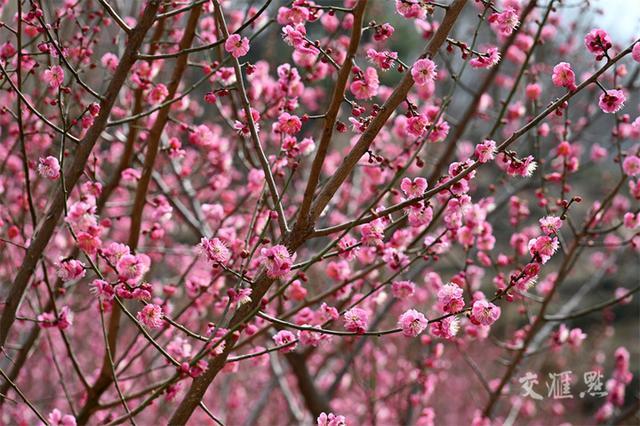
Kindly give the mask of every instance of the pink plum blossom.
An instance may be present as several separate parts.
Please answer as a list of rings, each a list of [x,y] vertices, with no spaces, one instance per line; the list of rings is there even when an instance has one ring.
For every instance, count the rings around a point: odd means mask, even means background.
[[[608,113],[613,113],[617,112],[621,109],[625,102],[626,98],[622,90],[608,90],[600,95],[598,104],[603,112]]]
[[[612,46],[611,40],[607,32],[601,29],[593,29],[586,35],[584,39],[584,43],[589,52],[593,53],[597,58],[601,58]]]
[[[559,62],[553,69],[552,80],[554,85],[561,87],[564,87],[571,91],[576,90],[575,78],[575,74],[571,68],[570,64],[566,62]]]
[[[242,37],[237,34],[231,34],[227,39],[224,44],[225,50],[229,53],[235,58],[239,58],[246,55],[248,52],[250,47],[249,44],[249,39],[246,37]]]
[[[279,350],[284,353],[292,351],[296,348],[296,342],[295,344],[296,339],[295,335],[291,332],[287,330],[281,330],[273,336],[273,340],[277,346],[285,346]]]
[[[377,73],[376,68],[368,67],[361,78],[355,80],[351,83],[350,87],[350,91],[352,92],[356,99],[369,99],[373,97],[377,94],[379,86],[379,81]]]
[[[343,314],[344,326],[347,331],[352,332],[359,334],[365,333],[368,326],[368,315],[366,311],[360,308],[355,307],[349,310]]]
[[[69,414],[63,414],[59,409],[55,408],[48,414],[47,419],[49,423],[53,426],[76,426],[76,421],[75,417]]]
[[[200,246],[203,252],[208,258],[211,261],[220,264],[225,264],[229,261],[231,257],[231,253],[223,241],[218,238],[213,238],[209,239],[205,238],[201,238]]]
[[[56,89],[62,85],[64,81],[64,71],[61,66],[55,65],[43,71],[43,79],[51,88]]]
[[[162,307],[158,305],[154,304],[146,304],[142,310],[138,312],[136,318],[146,326],[152,329],[158,328],[162,327],[163,323],[163,316]]]
[[[420,59],[414,63],[411,69],[411,74],[415,83],[420,86],[424,85],[434,80],[436,76],[436,66],[432,59],[424,58]]]
[[[282,245],[277,245],[269,248],[262,248],[260,251],[261,260],[265,266],[267,275],[271,278],[276,279],[282,278],[288,275],[295,259],[295,255],[291,256],[286,247]]]
[[[485,300],[476,300],[473,305],[471,312],[470,321],[474,324],[479,325],[488,326],[494,323],[500,316],[501,310],[498,306]]]
[[[52,156],[48,156],[44,158],[41,157],[38,162],[38,170],[39,174],[46,178],[51,180],[55,180],[59,178],[61,169],[59,164],[58,159]]]
[[[398,326],[402,329],[402,334],[407,337],[415,337],[422,333],[426,329],[428,324],[427,320],[423,314],[413,309],[410,309],[403,313],[400,317],[398,322]]]

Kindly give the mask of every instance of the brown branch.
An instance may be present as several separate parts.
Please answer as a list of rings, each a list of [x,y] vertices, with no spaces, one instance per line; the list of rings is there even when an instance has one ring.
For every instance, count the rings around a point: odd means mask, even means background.
[[[591,214],[591,220],[586,221],[580,233],[576,236],[566,254],[558,273],[558,276],[550,292],[546,295],[544,300],[538,313],[533,321],[521,346],[502,377],[498,385],[493,391],[483,411],[483,416],[489,418],[492,414],[494,408],[502,394],[503,389],[511,379],[521,361],[529,354],[527,351],[534,339],[545,322],[546,312],[552,299],[560,285],[567,277],[575,265],[581,253],[581,239],[585,236],[587,231],[595,217],[602,211],[606,211],[614,197],[619,191],[622,185],[617,185],[608,195],[602,203],[601,208]],[[607,65],[611,65],[622,57],[630,52],[632,46],[611,59]],[[626,181],[626,176],[622,176],[621,182]],[[583,87],[584,84],[578,87]]]
[[[0,370],[0,374],[9,384],[16,392],[28,406],[44,424],[48,424],[48,423],[41,413],[37,409],[33,404],[24,394],[18,387],[7,375],[1,368]]]
[[[512,33],[501,48],[500,55],[501,60],[494,66],[489,71],[482,84],[470,103],[451,136],[445,150],[434,167],[428,180],[430,183],[434,183],[440,175],[445,166],[451,161],[458,141],[462,138],[475,113],[483,95],[487,92],[492,85],[503,63],[507,51],[514,43],[518,34],[526,27],[522,23]],[[530,0],[520,17],[520,22],[524,23],[530,13],[534,10],[537,0]]]
[[[65,172],[65,179],[68,189],[73,188],[82,174],[88,158],[94,146],[105,127],[108,117],[120,91],[135,60],[137,51],[142,43],[147,32],[150,28],[159,7],[159,0],[151,0],[147,5],[139,23],[129,36],[127,46],[101,103],[101,110],[94,123],[77,149],[72,163]],[[15,316],[26,290],[37,263],[52,236],[61,215],[66,204],[65,189],[58,187],[49,202],[47,210],[36,230],[22,264],[12,284],[0,322],[0,347],[4,346],[11,328],[15,320]]]
[[[130,165],[133,155],[135,143],[137,139],[139,128],[137,119],[129,123],[129,130],[125,144],[125,148],[120,160],[111,177],[105,185],[96,203],[98,214],[102,209],[114,190],[119,186],[121,178],[122,172]],[[165,19],[160,19],[157,24],[149,44],[149,50],[150,54],[154,54],[158,47],[157,43],[164,32],[165,24]],[[131,115],[136,116],[142,112],[143,104],[143,97],[144,91],[140,86],[134,93],[134,104]]]
[[[278,216],[278,222],[282,235],[286,235],[289,231],[285,214],[270,165],[262,147],[255,123],[252,115],[251,108],[247,94],[240,64],[237,58],[231,56],[230,59],[234,68],[236,79],[236,85],[245,114],[245,118],[249,128],[252,142],[262,168],[265,174],[265,178],[268,186],[274,208]],[[219,2],[214,0],[215,15],[220,25],[220,30],[224,38],[229,38],[229,33],[225,19]]]
[[[375,138],[399,105],[405,100],[407,94],[414,84],[413,77],[408,71],[400,83],[383,105],[377,115],[368,126],[366,130],[318,195],[311,208],[310,217],[312,222],[316,220],[352,171],[360,159],[367,151]],[[434,56],[449,34],[467,1],[463,0],[455,0],[448,9],[439,28],[431,40],[427,48],[421,57]]]
[[[139,59],[143,59],[151,61],[161,59],[173,58],[192,53],[208,50],[221,45],[228,39],[224,37],[208,44],[182,49],[175,53],[157,54],[139,55]],[[254,15],[241,25],[238,29],[233,32],[233,34],[241,34],[243,30],[248,27],[261,17],[264,12],[273,0],[267,0],[259,10]],[[197,6],[194,4],[189,6],[189,8]],[[165,17],[168,15],[164,14],[159,16]]]
[[[98,0],[103,7],[116,23],[128,34],[132,31],[132,30],[117,13],[109,3],[105,0]]]
[[[364,13],[367,4],[367,0],[360,0],[354,9],[354,19],[352,32],[347,54],[338,74],[332,97],[327,111],[325,115],[325,122],[321,138],[316,155],[313,160],[311,169],[297,221],[295,226],[301,228],[307,225],[309,220],[308,216],[314,194],[318,184],[325,158],[327,154],[348,81],[355,57],[360,43]]]
[[[323,412],[328,413],[332,411],[326,396],[319,392],[307,367],[306,358],[303,354],[295,352],[288,352],[285,356],[291,368],[292,373],[296,376],[299,389],[307,408],[312,414],[315,419]]]
[[[99,216],[113,192],[119,185],[122,173],[130,164],[134,148],[134,144],[137,139],[138,128],[136,120],[131,123],[127,137],[124,151],[117,166],[109,179],[104,186],[96,203],[96,214]],[[37,340],[42,329],[38,325],[34,325],[22,345],[8,374],[11,380],[15,380],[18,376],[21,369],[28,357],[30,351]],[[156,26],[150,42],[149,52],[152,53],[158,48],[156,43],[160,38],[164,30],[165,19],[161,19]],[[139,114],[142,110],[143,91],[141,88],[136,90],[134,97],[134,103],[133,114]],[[50,299],[47,305],[44,309],[44,313],[50,311],[54,308],[55,303],[55,299]],[[5,381],[0,387],[0,394],[6,393],[10,384]],[[68,257],[75,258],[79,252],[77,245]],[[54,289],[60,288],[62,282],[59,278],[54,285]],[[54,298],[62,294],[54,290]],[[4,401],[0,398],[0,407]]]
[[[528,346],[532,341],[541,325],[544,323],[544,315],[552,298],[560,284],[569,274],[574,257],[577,256],[578,247],[577,240],[575,240],[563,262],[554,285],[546,297],[540,309],[539,314],[532,323],[522,345],[509,365],[496,388],[494,388],[483,411],[483,417],[490,417],[494,407],[500,397],[505,386],[509,381],[527,352]]]
[[[421,196],[404,201],[377,212],[355,220],[338,225],[317,230],[312,235],[313,238],[327,235],[369,222],[381,217],[384,217],[410,206],[429,199],[442,191],[446,190],[480,167],[483,163],[475,162],[450,180],[427,191]],[[497,152],[503,152],[511,145],[530,130],[536,126],[549,115],[588,86],[593,83],[610,68],[631,52],[634,45],[640,41],[639,38],[616,56],[610,60],[590,77],[578,86],[576,90],[567,93],[552,103],[545,109],[506,139],[497,147]],[[591,222],[595,220],[595,216],[593,216]]]
[[[134,204],[131,216],[131,224],[128,244],[131,250],[135,251],[137,247],[142,225],[142,216],[146,200],[146,195],[159,149],[162,133],[169,117],[170,105],[160,110],[149,134],[143,170],[136,189]],[[110,316],[108,328],[108,343],[106,347],[100,374],[93,387],[89,391],[87,402],[78,416],[79,423],[84,424],[98,407],[100,395],[110,386],[114,379],[112,357],[115,357],[117,348],[117,339],[120,327],[121,311],[120,305],[114,305]],[[196,7],[191,10],[180,44],[180,48],[188,48],[193,41],[202,8]],[[168,88],[168,98],[173,98],[177,92],[181,80],[187,65],[187,56],[181,56],[176,62]]]
[[[33,228],[35,229],[37,222],[37,218],[34,205],[29,174],[28,158],[26,148],[24,130],[22,116],[22,98],[17,95],[16,104],[16,112],[20,146],[25,184],[26,191],[29,210]],[[22,2],[19,0],[17,2],[18,17],[17,28],[17,69],[16,67],[17,88],[18,92],[22,92],[22,58],[23,54],[22,49]]]
[[[640,290],[640,286],[638,286],[633,289],[627,291],[624,295],[587,308],[570,313],[566,315],[548,315],[544,317],[545,321],[564,321],[581,317],[617,304]]]

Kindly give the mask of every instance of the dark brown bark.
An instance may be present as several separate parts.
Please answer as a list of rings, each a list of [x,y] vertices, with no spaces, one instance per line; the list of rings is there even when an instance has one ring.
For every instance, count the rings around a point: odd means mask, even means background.
[[[203,398],[208,387],[222,369],[238,338],[234,333],[230,333],[226,339],[224,351],[210,362],[206,372],[194,380],[190,388],[171,418],[168,424],[175,425],[185,425]],[[263,273],[256,280],[252,289],[252,301],[239,308],[230,321],[229,328],[235,330],[255,316],[262,298],[271,286],[274,280],[268,277]],[[391,114],[404,98],[414,83],[409,73],[388,101],[370,127],[375,125],[377,129],[364,134],[356,147],[364,143],[368,146]],[[425,54],[433,55],[445,40],[467,0],[455,0],[449,8],[439,29],[430,43]],[[309,227],[293,230],[283,243],[291,253],[295,252],[305,241],[310,234]],[[317,217],[314,213],[315,209],[312,207],[311,226]],[[338,186],[345,180],[351,168],[339,182]],[[335,191],[328,196],[327,203]],[[354,160],[354,166],[361,155]],[[317,207],[318,200],[313,205]],[[345,166],[343,162],[341,169]]]
[[[68,190],[74,187],[83,172],[90,154],[105,127],[112,108],[133,64],[136,60],[138,50],[142,43],[147,32],[151,27],[160,4],[159,0],[152,0],[147,5],[139,23],[129,36],[127,46],[100,105],[101,109],[93,125],[88,131],[85,137],[79,144],[72,163],[65,172],[65,182]],[[12,284],[0,322],[0,347],[4,346],[11,328],[15,320],[16,313],[24,295],[31,277],[35,270],[36,265],[53,234],[66,202],[65,190],[59,186],[49,201],[46,212],[36,229],[22,264]]]
[[[138,183],[131,219],[131,226],[128,244],[131,250],[136,251],[141,229],[142,216],[146,200],[146,196],[156,158],[159,150],[161,136],[168,119],[171,105],[167,105],[159,111],[153,126],[150,130],[142,175]],[[110,351],[105,353],[100,374],[95,384],[89,392],[89,397],[78,417],[78,423],[83,424],[87,422],[93,412],[97,409],[100,396],[114,381],[110,356],[115,356],[117,349],[117,340],[120,328],[121,308],[114,304],[108,326],[108,343]],[[185,49],[191,46],[194,39],[198,21],[203,7],[199,6],[191,10],[185,31],[179,45],[179,49]],[[182,56],[177,59],[168,88],[168,99],[174,98],[187,65],[188,56]]]

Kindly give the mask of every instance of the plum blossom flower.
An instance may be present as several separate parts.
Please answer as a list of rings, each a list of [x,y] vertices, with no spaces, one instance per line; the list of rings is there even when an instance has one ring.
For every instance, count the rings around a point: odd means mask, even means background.
[[[382,259],[391,269],[395,270],[399,269],[408,265],[410,261],[408,256],[403,252],[393,247],[388,247],[383,250]]]
[[[513,31],[520,23],[517,11],[511,7],[507,7],[503,12],[497,13],[493,13],[488,19],[488,21],[491,25],[494,30],[499,34],[505,36],[509,36]]]
[[[88,110],[91,116],[96,117],[98,116],[101,109],[100,104],[96,103],[98,102],[94,102],[89,105]]]
[[[168,96],[169,92],[167,88],[164,84],[160,83],[153,87],[148,94],[147,97],[148,102],[152,105],[157,105],[164,101],[167,96]]]
[[[103,251],[104,255],[108,258],[109,262],[116,264],[125,254],[130,254],[130,249],[127,245],[114,242],[112,242],[107,245]]]
[[[623,226],[629,229],[635,229],[635,228],[640,226],[640,213],[635,214],[631,212],[628,212],[624,214],[623,219]]]
[[[181,363],[180,367],[180,371],[185,374],[193,378],[199,377],[201,375],[207,370],[208,366],[208,362],[202,359],[197,361],[195,365],[190,365],[190,363],[185,361],[186,362]]]
[[[427,327],[428,321],[425,316],[421,313],[413,309],[410,309],[403,313],[400,317],[398,322],[398,326],[402,329],[402,334],[407,337],[415,337],[422,333]]]
[[[275,279],[282,278],[288,275],[295,259],[295,253],[292,257],[284,245],[278,245],[268,248],[262,248],[260,252],[261,260],[265,266],[267,275],[270,278]]]
[[[63,414],[59,409],[55,408],[48,415],[47,420],[51,426],[76,426],[76,421],[75,417],[69,414]]]
[[[300,131],[302,126],[302,122],[298,116],[283,112],[278,118],[278,123],[277,127],[280,132],[290,135],[294,135]]]
[[[50,87],[55,89],[61,86],[64,81],[64,71],[60,65],[54,65],[43,72],[43,79]]]
[[[152,329],[158,328],[162,327],[163,323],[163,316],[162,307],[156,304],[148,304],[143,307],[143,309],[137,313],[137,319],[141,322],[146,326]]]
[[[401,299],[405,299],[410,297],[414,295],[415,291],[415,284],[411,281],[397,281],[392,283],[392,294],[397,298]]]
[[[632,56],[633,60],[640,63],[640,42],[634,45],[632,49]]]
[[[494,159],[496,152],[496,142],[492,140],[484,140],[482,143],[477,145],[475,149],[475,154],[479,163],[485,163]]]
[[[306,346],[310,346],[317,347],[324,339],[325,341],[325,336],[320,332],[312,330],[298,330],[298,339],[301,344]],[[303,324],[302,327],[313,327],[309,324]]]
[[[533,100],[537,100],[540,96],[542,92],[542,89],[539,83],[531,83],[527,85],[525,89],[525,93],[528,99]]]
[[[88,232],[82,231],[77,234],[77,246],[86,253],[90,255],[95,255],[100,247],[102,246],[102,241],[99,237],[100,228],[90,228]]]
[[[481,56],[476,56],[469,61],[470,65],[474,68],[490,68],[497,64],[501,60],[499,51],[497,47],[489,47]]]
[[[422,202],[409,206],[408,219],[409,224],[413,227],[417,227],[427,225],[432,222],[433,216],[433,209],[430,205],[426,205]]]
[[[308,292],[306,288],[302,284],[300,280],[294,280],[289,286],[286,291],[285,295],[289,298],[296,301],[300,301],[304,300]]]
[[[436,70],[437,66],[432,60],[427,58],[423,58],[416,61],[411,69],[411,74],[415,83],[419,86],[421,86],[433,81],[436,76]]]
[[[501,311],[499,307],[492,303],[485,300],[476,300],[472,306],[471,315],[469,318],[472,323],[476,325],[488,326],[492,324],[499,318]]]
[[[537,238],[530,240],[528,244],[529,251],[532,256],[539,258],[541,263],[545,264],[557,250],[559,247],[559,240],[555,237],[552,238],[548,236],[542,236]]]
[[[456,336],[458,332],[460,327],[459,323],[459,319],[455,316],[451,316],[443,319],[443,320],[431,323],[431,328],[430,330],[433,335],[445,339],[449,340]]]
[[[424,132],[426,128],[429,124],[429,121],[425,114],[421,113],[411,117],[407,121],[407,132],[411,135],[415,137],[420,137]]]
[[[373,97],[377,94],[379,86],[379,80],[377,72],[374,67],[368,67],[361,78],[353,81],[350,86],[350,91],[352,92],[356,99],[369,99]]]
[[[273,336],[273,340],[277,346],[281,346],[288,345],[278,350],[284,353],[292,351],[296,348],[297,343],[291,343],[296,341],[295,335],[291,332],[287,330],[281,330]]]
[[[585,36],[584,41],[586,48],[599,59],[603,57],[608,49],[612,48],[612,42],[608,34],[605,30],[599,29],[593,29]]]
[[[120,279],[133,286],[137,284],[140,280],[149,270],[151,261],[149,257],[145,254],[125,254],[120,258],[116,264],[116,268]]]
[[[309,12],[308,8],[294,5],[290,8],[284,7],[279,7],[277,17],[277,22],[282,25],[289,24],[301,24],[310,19]]]
[[[119,63],[119,58],[113,53],[109,52],[107,53],[106,53],[102,56],[101,61],[102,66],[106,68],[110,71],[115,71]]]
[[[304,46],[307,32],[305,26],[301,24],[294,25],[287,25],[283,27],[282,32],[282,36],[285,42],[294,48],[298,48]]]
[[[57,158],[52,156],[48,156],[44,158],[39,158],[38,167],[38,173],[42,176],[46,178],[52,180],[57,180],[60,176],[60,172],[61,168]]]
[[[624,104],[626,98],[622,90],[612,89],[613,90],[608,90],[600,95],[599,100],[599,106],[603,112],[608,113],[614,113],[620,110]]]
[[[384,230],[385,228],[383,220],[381,218],[373,221],[367,224],[362,225],[360,230],[362,237],[362,244],[369,246],[376,246],[382,243],[384,236]]]
[[[547,216],[539,220],[540,227],[543,232],[548,235],[557,234],[558,230],[562,227],[562,218],[555,216]]]
[[[439,288],[437,295],[438,307],[442,312],[449,313],[454,313],[460,311],[464,306],[463,289],[457,285],[452,283],[448,283]]]
[[[399,14],[408,19],[415,18],[422,19],[426,16],[426,12],[419,1],[396,0],[395,4],[396,10]]]
[[[96,208],[95,204],[85,201],[78,201],[69,206],[65,221],[71,225],[76,232],[89,231],[93,228],[97,227],[98,223],[97,218],[95,214]]]
[[[368,315],[366,311],[360,308],[355,307],[343,313],[344,321],[344,326],[347,331],[352,332],[359,334],[363,334],[366,330],[368,325]]]
[[[317,426],[346,426],[346,418],[340,415],[336,415],[332,413],[326,414],[323,411],[317,419]]]
[[[376,41],[384,41],[392,36],[395,31],[395,29],[392,25],[388,23],[384,23],[384,24],[376,26],[374,30],[375,31],[374,36],[373,36]]]
[[[202,238],[200,243],[200,247],[203,253],[207,255],[208,259],[213,262],[225,265],[229,260],[232,254],[223,241],[218,238]]]
[[[640,157],[634,155],[630,155],[625,158],[622,165],[623,171],[627,176],[632,176],[632,177],[636,176],[640,174]]]
[[[559,87],[564,87],[571,91],[576,90],[575,79],[575,74],[571,67],[569,63],[565,62],[561,62],[554,66],[553,70],[552,79],[553,84]]]
[[[523,159],[519,159],[515,158],[509,159],[507,166],[507,173],[512,176],[530,177],[536,169],[537,165],[535,161],[533,156],[530,155]]]
[[[74,259],[68,259],[61,262],[58,268],[57,274],[60,279],[65,282],[82,278],[86,275],[85,265],[81,261]]]
[[[367,56],[371,62],[376,64],[383,70],[388,70],[392,68],[398,56],[398,52],[391,52],[386,50],[379,52],[372,48],[367,50]]]
[[[246,37],[242,37],[237,34],[231,34],[227,39],[224,45],[226,51],[232,55],[233,57],[238,58],[246,55],[250,48],[249,43],[249,39]]]
[[[68,306],[64,306],[58,311],[57,327],[61,330],[65,330],[73,324],[73,313]]]
[[[207,92],[204,96],[204,101],[209,104],[215,104],[217,100],[217,97],[215,92],[213,91],[209,91],[211,92]]]
[[[11,42],[7,42],[0,46],[0,58],[5,59],[7,59],[11,57],[17,53],[17,49]]]
[[[412,180],[410,178],[405,177],[402,181],[400,186],[405,195],[410,198],[414,198],[419,197],[423,195],[427,188],[428,184],[426,179],[422,177],[417,177]]]
[[[100,279],[94,279],[90,285],[90,292],[96,296],[101,297],[107,300],[112,300],[115,294],[114,289],[108,282]]]
[[[39,314],[36,318],[38,322],[38,326],[41,328],[51,328],[55,326],[56,322],[56,318],[54,314],[50,312],[44,312],[46,313]]]
[[[587,338],[587,334],[583,332],[581,328],[575,328],[570,331],[567,340],[567,344],[574,349],[578,349],[582,344],[582,342]]]
[[[232,302],[237,304],[239,306],[249,303],[252,299],[251,300],[252,288],[241,288],[237,290],[233,289],[229,289],[228,293],[230,297]]]
[[[49,328],[56,327],[60,329],[60,330],[64,330],[71,326],[73,322],[73,314],[68,306],[63,306],[58,312],[58,318],[51,312],[47,312],[37,315],[38,325],[42,328]]]

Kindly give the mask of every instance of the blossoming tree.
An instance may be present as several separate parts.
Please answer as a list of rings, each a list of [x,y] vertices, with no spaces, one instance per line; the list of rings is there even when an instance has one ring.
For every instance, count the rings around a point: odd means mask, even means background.
[[[473,425],[632,422],[638,410],[637,361],[638,335],[625,325],[637,318],[638,252],[640,245],[640,123],[636,91],[640,72],[640,41],[617,39],[599,27],[568,19],[566,8],[590,12],[590,2],[550,0],[453,0],[235,1],[1,0],[0,55],[0,301],[0,416],[2,424],[298,424]],[[569,393],[572,380],[544,389],[546,373],[557,370],[583,377],[587,386],[579,396]]]

